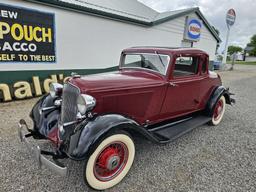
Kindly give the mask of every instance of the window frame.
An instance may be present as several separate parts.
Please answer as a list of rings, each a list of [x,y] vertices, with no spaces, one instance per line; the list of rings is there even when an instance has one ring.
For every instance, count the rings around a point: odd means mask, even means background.
[[[178,54],[173,57],[172,71],[171,69],[170,79],[175,79],[173,80],[180,79],[188,79],[198,77],[201,75],[201,67],[202,67],[201,65],[202,59],[200,54]],[[181,76],[174,76],[175,66],[177,57],[178,58],[180,57],[194,57],[198,58],[198,69],[196,74],[187,75]]]
[[[202,56],[201,59],[201,63],[200,61],[201,65],[201,70],[200,71],[202,76],[208,75],[209,71],[209,57],[207,56]],[[203,72],[203,66],[205,63],[205,72]]]
[[[121,67],[118,67],[122,70],[123,69],[136,69],[149,71],[154,72],[161,75],[165,77],[167,77],[169,69],[171,64],[172,58],[169,54],[159,53],[152,53],[138,52],[135,52],[131,53],[123,53],[122,55],[122,59],[119,66]],[[161,72],[151,69],[140,67],[125,67],[123,66],[124,64],[125,59],[126,55],[154,55],[159,56],[157,55],[163,56],[167,56],[168,58],[168,63],[164,72],[164,74],[161,73]]]

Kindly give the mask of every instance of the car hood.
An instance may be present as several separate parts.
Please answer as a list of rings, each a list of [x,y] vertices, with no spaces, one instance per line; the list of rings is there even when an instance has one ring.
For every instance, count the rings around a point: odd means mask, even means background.
[[[125,70],[126,71],[119,71],[89,75],[82,76],[79,78],[74,78],[70,79],[70,83],[71,83],[80,88],[81,92],[96,91],[104,90],[123,89],[137,88],[151,86],[155,86],[160,85],[164,83],[164,77],[159,74],[148,71]]]

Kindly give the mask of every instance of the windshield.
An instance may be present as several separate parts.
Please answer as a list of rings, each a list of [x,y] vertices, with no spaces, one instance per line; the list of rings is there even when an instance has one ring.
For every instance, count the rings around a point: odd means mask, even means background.
[[[155,71],[163,75],[166,75],[166,72],[169,64],[170,58],[168,55],[158,54],[140,53],[134,53],[132,54],[126,54],[124,57],[122,65],[121,64],[122,68],[141,68]]]

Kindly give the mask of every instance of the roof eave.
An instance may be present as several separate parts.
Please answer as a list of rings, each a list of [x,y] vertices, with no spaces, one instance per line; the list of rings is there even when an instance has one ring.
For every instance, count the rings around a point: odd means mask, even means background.
[[[194,8],[193,8],[183,12],[172,15],[168,17],[163,18],[153,21],[151,25],[157,25],[168,21],[174,19],[188,14],[194,12],[201,18],[205,25],[209,30],[215,38],[216,39],[218,43],[222,42],[222,41],[219,36],[212,27],[203,15],[198,7]]]
[[[143,21],[138,19],[135,19],[119,15],[106,12],[81,6],[56,0],[24,0],[26,1],[38,3],[43,4],[50,6],[57,7],[63,9],[71,10],[74,11],[90,15],[93,15],[107,18],[112,19],[124,21],[131,23],[134,23],[140,25],[147,26],[151,26],[152,24],[152,22]]]
[[[152,23],[153,25],[157,25],[168,21],[174,19],[185,15],[195,11],[198,9],[196,8],[192,8],[194,9],[190,9],[186,11],[172,15],[159,19],[153,21]]]
[[[199,8],[196,10],[196,14],[198,14],[200,18],[202,18],[203,21],[206,26],[210,31],[217,41],[219,43],[223,42],[222,41],[218,34],[216,32],[206,19],[201,12]]]
[[[183,16],[192,12],[196,12],[198,15],[203,21],[206,26],[210,31],[217,41],[218,43],[222,42],[219,36],[218,35],[203,15],[198,7],[189,9],[189,10],[166,17],[156,20],[149,22],[151,21],[144,21],[137,19],[127,17],[116,14],[106,12],[81,6],[68,3],[57,0],[24,0],[26,1],[44,4],[46,5],[50,5],[56,7],[62,8],[79,12],[86,14],[98,16],[116,20],[124,21],[135,24],[140,25],[147,27],[158,25],[160,24],[179,17]]]

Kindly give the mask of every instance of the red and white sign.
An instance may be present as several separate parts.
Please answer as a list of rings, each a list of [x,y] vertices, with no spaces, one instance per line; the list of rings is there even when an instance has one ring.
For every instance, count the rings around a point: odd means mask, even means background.
[[[235,22],[236,18],[236,13],[234,9],[229,9],[226,16],[226,21],[228,26],[232,26]]]

